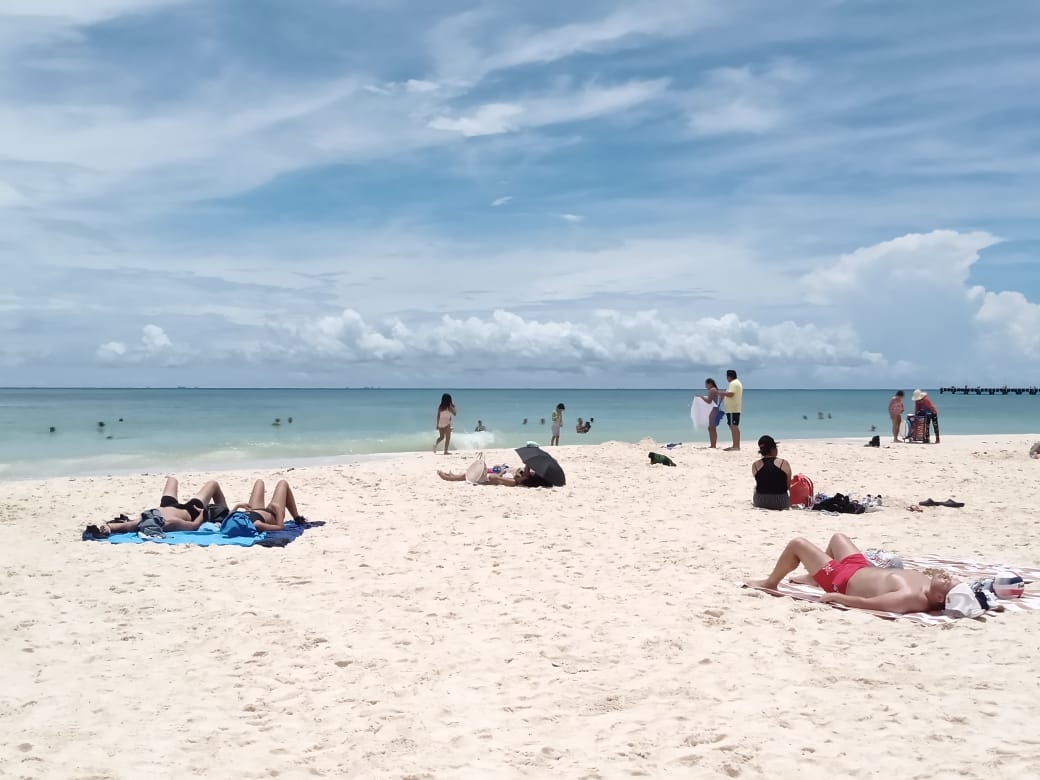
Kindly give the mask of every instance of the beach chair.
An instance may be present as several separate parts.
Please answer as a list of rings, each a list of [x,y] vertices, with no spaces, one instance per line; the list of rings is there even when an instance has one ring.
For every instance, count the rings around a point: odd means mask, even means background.
[[[912,443],[930,443],[930,413],[918,415],[906,415],[906,429],[904,437],[904,441]]]

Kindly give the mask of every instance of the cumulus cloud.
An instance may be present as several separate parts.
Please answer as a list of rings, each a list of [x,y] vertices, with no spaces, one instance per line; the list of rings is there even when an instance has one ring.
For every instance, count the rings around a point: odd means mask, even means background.
[[[834,263],[822,263],[803,279],[809,302],[822,304],[832,300],[836,296],[874,297],[879,289],[906,290],[909,295],[915,290],[921,293],[918,297],[927,301],[950,292],[962,298],[968,293],[965,287],[971,267],[978,261],[980,251],[999,242],[999,238],[983,231],[964,233],[948,230],[938,230],[925,234],[909,234],[840,256]]]
[[[187,359],[187,350],[176,347],[161,327],[149,323],[142,328],[140,339],[136,347],[128,347],[124,342],[116,341],[107,342],[99,346],[96,352],[98,359],[104,363],[140,363],[155,362],[162,365],[175,364]],[[204,344],[198,344],[194,346],[201,355],[206,351]]]
[[[619,369],[673,368],[679,366],[711,366],[729,362],[758,366],[772,361],[800,361],[811,353],[813,365],[875,365],[881,357],[862,348],[855,333],[846,328],[827,328],[791,322],[763,323],[729,314],[718,318],[685,319],[648,310],[631,313],[602,309],[583,321],[527,318],[501,308],[487,315],[461,318],[446,315],[436,320],[407,324],[396,318],[380,324],[369,323],[354,309],[307,324],[277,326],[283,335],[279,348],[285,359],[299,364],[317,359],[357,363],[376,361],[421,364],[431,361],[460,361],[469,366],[497,367],[528,366],[573,373],[575,366]]]

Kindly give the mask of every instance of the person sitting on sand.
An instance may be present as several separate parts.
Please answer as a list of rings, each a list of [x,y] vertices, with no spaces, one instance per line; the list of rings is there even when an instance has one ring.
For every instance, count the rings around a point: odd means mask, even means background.
[[[293,492],[287,481],[283,479],[277,482],[269,504],[264,501],[265,485],[263,479],[257,479],[254,484],[249,501],[238,503],[231,507],[231,513],[240,512],[246,514],[257,532],[279,531],[284,528],[285,516],[287,511],[298,525],[307,521],[299,514]]]
[[[195,496],[183,504],[178,501],[178,481],[172,477],[167,477],[159,507],[147,510],[141,513],[140,519],[130,520],[125,514],[108,523],[87,526],[85,533],[87,537],[100,538],[107,537],[113,533],[124,533],[136,531],[142,522],[147,520],[165,531],[196,531],[204,522],[222,519],[228,512],[224,495],[218,483],[213,480],[205,482]]]
[[[753,505],[759,508],[781,510],[788,509],[790,505],[789,487],[792,476],[790,464],[785,460],[778,457],[777,443],[771,436],[765,435],[758,440],[759,452],[762,457],[752,465],[752,472],[756,485],[753,497]]]
[[[480,483],[501,486],[520,486],[535,487],[550,486],[528,469],[520,468],[514,472],[501,474],[488,473],[486,482]],[[456,474],[439,470],[436,472],[440,478],[446,481],[461,482],[467,479],[465,474]]]
[[[748,586],[776,589],[784,578],[802,564],[811,575],[811,579],[826,592],[820,600],[824,603],[835,603],[848,607],[884,611],[902,614],[944,609],[948,595],[955,584],[949,573],[941,571],[926,572],[894,568],[880,568],[872,565],[846,534],[835,533],[824,551],[804,538],[796,538],[789,542],[777,561],[771,574],[765,579],[746,581]],[[799,577],[793,581],[807,583],[809,578]]]

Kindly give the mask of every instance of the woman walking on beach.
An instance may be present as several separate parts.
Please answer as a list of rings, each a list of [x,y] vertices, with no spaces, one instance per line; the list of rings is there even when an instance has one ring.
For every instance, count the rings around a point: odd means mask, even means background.
[[[436,453],[438,446],[443,439],[444,442],[444,454],[447,455],[451,436],[452,426],[452,419],[456,414],[456,408],[452,400],[452,396],[448,393],[444,393],[437,410],[436,423],[436,428],[439,435],[432,450]]]
[[[710,405],[714,404],[717,408],[713,409],[709,412],[708,425],[708,431],[710,448],[717,448],[717,424],[721,419],[720,410],[721,412],[721,399],[717,384],[713,378],[707,378],[705,381],[706,395],[699,397]]]

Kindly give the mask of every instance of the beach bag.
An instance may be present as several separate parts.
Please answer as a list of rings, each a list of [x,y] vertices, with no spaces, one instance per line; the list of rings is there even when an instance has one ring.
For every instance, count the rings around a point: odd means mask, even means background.
[[[789,487],[790,501],[790,505],[796,505],[811,506],[815,495],[814,486],[812,480],[804,474],[795,474],[791,479]]]
[[[711,427],[718,427],[721,423],[725,417],[725,413],[723,409],[721,404],[713,411],[712,416]]]
[[[475,461],[468,466],[465,473],[466,481],[475,484],[486,484],[488,480],[487,468],[483,452],[478,453]]]

